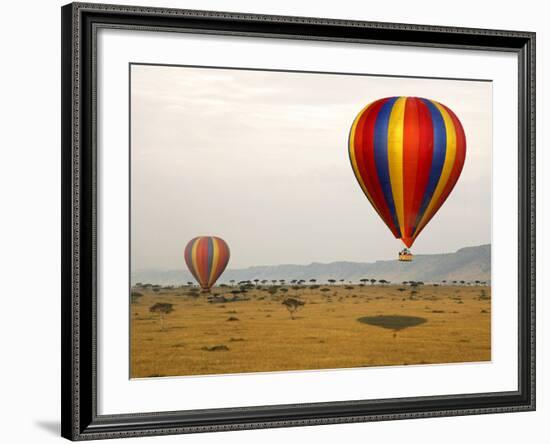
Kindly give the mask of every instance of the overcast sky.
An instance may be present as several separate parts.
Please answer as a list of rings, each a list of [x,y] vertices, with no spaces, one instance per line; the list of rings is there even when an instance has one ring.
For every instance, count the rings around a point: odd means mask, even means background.
[[[345,260],[365,262],[395,258],[403,244],[393,236],[366,199],[355,178],[349,162],[347,142],[350,127],[357,113],[370,101],[389,96],[418,96],[433,99],[450,107],[463,123],[467,139],[467,153],[463,172],[452,194],[413,245],[413,253],[449,252],[467,246],[491,243],[492,86],[489,82],[401,78],[132,65],[131,77],[131,189],[132,269],[175,269],[184,267],[183,250],[188,240],[198,235],[217,235],[226,240],[231,248],[230,269],[255,265],[304,264]]]

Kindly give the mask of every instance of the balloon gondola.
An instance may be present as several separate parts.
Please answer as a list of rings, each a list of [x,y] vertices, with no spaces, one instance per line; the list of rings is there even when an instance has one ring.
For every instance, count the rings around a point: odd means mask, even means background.
[[[185,248],[184,256],[188,269],[199,284],[203,292],[209,292],[212,287],[225,269],[230,257],[230,251],[228,245],[223,239],[213,236],[199,236],[190,240]]]
[[[359,184],[368,200],[396,238],[401,239],[407,248],[399,254],[399,260],[412,261],[412,254],[408,250],[448,197],[459,179],[466,157],[466,137],[461,123],[453,111],[446,106],[433,100],[415,97],[389,97],[374,101],[362,109],[353,122],[349,137],[349,154],[352,167]]]
[[[404,262],[410,262],[413,260],[413,256],[409,249],[404,249],[400,251],[398,255],[398,260]]]

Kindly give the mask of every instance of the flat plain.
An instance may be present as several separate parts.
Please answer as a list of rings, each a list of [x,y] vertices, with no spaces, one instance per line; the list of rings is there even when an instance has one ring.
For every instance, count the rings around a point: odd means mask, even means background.
[[[131,378],[345,368],[487,361],[491,360],[491,289],[484,285],[414,284],[392,285],[372,284],[312,285],[260,285],[250,283],[239,286],[214,287],[210,294],[200,292],[195,286],[175,287],[143,286],[133,287],[130,307],[131,331]]]

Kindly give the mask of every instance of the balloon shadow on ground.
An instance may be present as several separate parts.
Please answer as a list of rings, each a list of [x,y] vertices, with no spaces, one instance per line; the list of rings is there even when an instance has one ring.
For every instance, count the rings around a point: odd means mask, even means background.
[[[370,325],[380,327],[397,331],[410,327],[414,327],[422,324],[428,321],[427,319],[420,317],[411,316],[389,315],[380,315],[378,316],[370,316],[358,318],[359,322]]]

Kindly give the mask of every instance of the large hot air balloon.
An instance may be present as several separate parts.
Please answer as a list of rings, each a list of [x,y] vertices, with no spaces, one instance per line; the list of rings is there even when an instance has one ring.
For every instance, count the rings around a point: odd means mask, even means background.
[[[230,257],[230,251],[226,242],[222,238],[211,236],[196,237],[189,241],[185,249],[185,261],[189,270],[195,278],[204,291],[209,291],[226,267]]]
[[[362,109],[352,124],[349,139],[349,152],[351,164],[356,177],[368,200],[396,238],[401,239],[409,249],[415,240],[445,201],[453,189],[462,171],[466,153],[466,140],[464,130],[457,116],[446,106],[433,100],[414,97],[390,97],[377,100]]]

